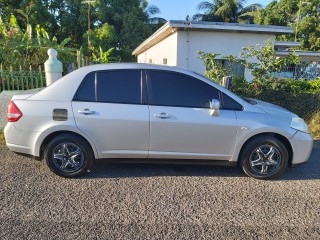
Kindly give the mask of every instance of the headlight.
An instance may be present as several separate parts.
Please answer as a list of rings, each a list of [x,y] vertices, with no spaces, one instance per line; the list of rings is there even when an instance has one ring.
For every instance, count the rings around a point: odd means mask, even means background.
[[[304,121],[303,119],[297,117],[293,117],[291,121],[290,127],[297,130],[302,132],[309,133],[309,130],[307,125]]]

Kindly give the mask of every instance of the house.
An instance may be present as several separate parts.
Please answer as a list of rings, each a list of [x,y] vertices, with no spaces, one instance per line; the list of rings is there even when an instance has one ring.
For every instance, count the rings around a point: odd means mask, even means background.
[[[288,56],[291,52],[299,56],[301,60],[301,63],[284,67],[281,72],[275,75],[282,78],[287,78],[300,79],[298,78],[307,79],[314,79],[320,77],[320,52],[304,51],[296,50],[296,48],[301,46],[301,42],[282,42],[276,41],[274,44],[274,49],[275,47],[277,57],[283,57]]]
[[[230,55],[239,56],[243,46],[255,46],[256,44],[265,45],[269,39],[274,43],[277,35],[288,34],[293,33],[293,29],[290,27],[231,23],[214,22],[186,21],[181,21],[171,20],[165,24],[152,35],[142,43],[132,52],[137,58],[137,62],[142,63],[147,63],[162,64],[187,68],[201,74],[205,73],[205,66],[202,60],[198,57],[197,51],[217,53],[223,56]],[[250,73],[245,71],[240,63],[236,68],[236,75],[244,75],[248,80],[252,79]],[[220,62],[225,65],[230,63],[224,61]]]

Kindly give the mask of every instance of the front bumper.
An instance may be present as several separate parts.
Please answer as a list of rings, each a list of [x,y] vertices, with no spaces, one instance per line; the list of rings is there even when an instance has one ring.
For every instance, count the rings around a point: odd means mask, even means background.
[[[305,162],[309,159],[313,146],[313,140],[310,134],[305,133],[298,131],[297,131],[293,137],[290,140],[291,145],[293,150],[293,154],[292,165],[297,165],[301,164]]]

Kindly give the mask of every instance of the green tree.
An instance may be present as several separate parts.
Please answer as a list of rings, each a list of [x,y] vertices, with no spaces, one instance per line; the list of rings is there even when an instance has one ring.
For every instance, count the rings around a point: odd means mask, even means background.
[[[273,1],[269,4],[268,4],[264,10],[260,9],[254,21],[258,24],[262,24],[284,26],[291,26],[294,30],[294,34],[291,34],[278,37],[279,40],[288,40],[292,41],[295,40],[295,35],[297,35],[297,41],[302,42],[302,49],[316,51],[320,51],[320,8],[320,0],[302,0],[304,1],[296,0],[280,0],[279,2]]]
[[[255,80],[260,81],[264,81],[272,78],[272,73],[282,71],[280,70],[284,67],[292,64],[296,64],[300,62],[300,58],[294,54],[289,54],[289,56],[281,58],[276,56],[276,52],[273,47],[269,40],[266,46],[255,45],[257,46],[242,47],[244,48],[240,55],[243,61],[241,62],[250,73],[254,76]]]
[[[252,4],[248,6],[244,7],[244,0],[215,0],[212,2],[207,1],[199,3],[197,7],[199,11],[204,11],[204,13],[199,13],[193,16],[193,19],[198,20],[206,21],[227,22],[231,22],[252,23],[254,18],[254,17],[259,9],[262,9],[262,6],[259,4]]]
[[[48,10],[44,4],[45,1],[41,0],[33,0],[29,1],[23,0],[0,0],[0,9],[2,20],[5,22],[9,21],[12,14],[15,15],[18,23],[22,28],[26,28],[27,24],[30,24],[34,26],[39,23],[41,23],[43,27],[48,28],[50,24],[52,24],[53,17],[50,14]]]
[[[113,55],[112,55],[114,51],[114,47],[111,47],[116,40],[116,35],[115,28],[107,23],[106,23],[101,26],[102,27],[96,28],[90,31],[90,50],[92,54],[92,59],[94,62],[105,63],[111,61],[119,61],[120,59]],[[83,45],[82,49],[88,49],[87,41],[88,37],[88,32],[86,32],[83,36]]]
[[[121,59],[121,61],[134,61],[135,59],[132,55],[132,51],[145,39],[152,34],[154,24],[150,24],[152,14],[159,13],[157,9],[148,5],[148,1],[134,0],[99,0],[97,11],[96,10],[97,19],[100,19],[104,23],[108,23],[109,25],[114,27],[115,32],[114,40],[110,46],[115,48],[112,54],[114,56]]]
[[[70,38],[69,46],[78,49],[83,45],[84,55],[88,55],[87,51],[88,39],[86,38],[88,35],[92,38],[93,50],[97,57],[100,53],[100,46],[103,52],[107,52],[111,48],[115,49],[110,53],[114,57],[123,61],[133,61],[134,57],[130,54],[139,44],[163,24],[165,20],[155,15],[161,12],[156,6],[150,5],[148,0],[95,0],[90,6],[90,13],[88,10],[89,5],[80,0],[33,0],[29,1],[23,0],[0,0],[0,10],[3,21],[8,23],[11,14],[16,15],[18,25],[23,29],[26,29],[28,25],[35,26],[39,24],[46,30],[49,36],[56,36],[58,42],[62,42],[65,38]],[[91,19],[90,27],[92,32],[88,33],[88,11]],[[110,30],[107,34],[107,27]],[[103,33],[106,36],[102,37]]]
[[[258,82],[262,82],[267,81],[274,78],[273,73],[281,71],[284,66],[287,66],[292,64],[296,64],[300,62],[300,58],[294,54],[289,54],[289,56],[281,58],[276,57],[276,52],[273,48],[272,44],[269,40],[266,46],[262,46],[258,45],[255,46],[243,47],[243,50],[240,54],[240,60],[236,57],[231,55],[227,56],[223,56],[218,59],[216,58],[221,55],[216,53],[211,53],[197,52],[200,56],[199,58],[203,60],[207,70],[206,71],[205,75],[209,78],[216,82],[218,82],[223,77],[228,75],[234,69],[227,69],[222,66],[220,62],[221,59],[225,59],[230,62],[243,64],[246,69],[254,76],[254,80]]]
[[[296,16],[299,6],[298,8],[299,2],[301,0],[282,0],[278,2],[274,0],[272,2],[265,7],[265,9],[260,9],[254,21],[255,23],[260,24],[272,25],[285,26],[289,25],[291,22],[295,22],[297,16]]]
[[[156,6],[154,5],[150,5],[148,0],[140,0],[140,7],[145,14],[146,14],[148,19],[148,23],[154,24],[165,23],[166,21],[164,18],[158,17],[153,16],[161,13],[160,9]]]
[[[72,49],[65,46],[71,40],[68,38],[59,43],[58,42],[56,37],[50,38],[48,32],[43,28],[38,25],[34,29],[29,23],[25,29],[20,27],[14,15],[11,15],[9,22],[3,22],[0,18],[0,62],[6,67],[12,66],[17,70],[21,65],[24,69],[30,66],[37,67],[42,64],[48,59],[47,50],[50,48],[54,48],[58,51],[60,60],[65,64],[76,61],[75,56],[76,49]]]

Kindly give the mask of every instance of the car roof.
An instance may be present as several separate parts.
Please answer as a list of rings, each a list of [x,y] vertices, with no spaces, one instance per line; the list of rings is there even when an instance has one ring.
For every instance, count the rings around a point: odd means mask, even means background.
[[[119,69],[145,69],[164,70],[182,72],[190,74],[195,73],[189,69],[181,67],[164,65],[153,64],[141,63],[108,63],[104,64],[95,64],[83,67],[77,70],[89,71],[87,72],[104,70]]]

